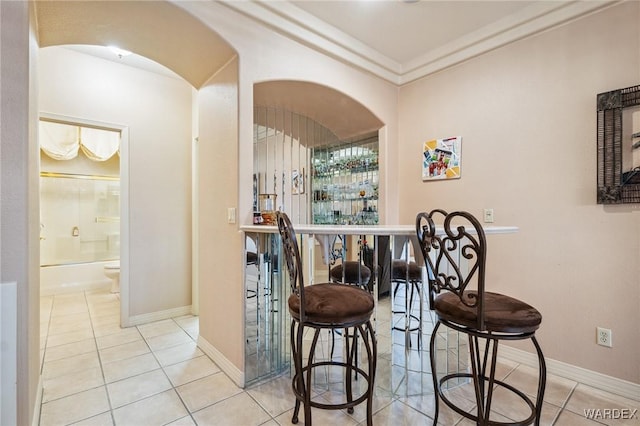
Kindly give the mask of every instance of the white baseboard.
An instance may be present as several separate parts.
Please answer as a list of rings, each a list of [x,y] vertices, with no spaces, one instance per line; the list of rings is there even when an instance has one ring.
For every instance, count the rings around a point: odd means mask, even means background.
[[[201,336],[198,336],[198,347],[213,360],[230,379],[236,383],[239,387],[244,388],[245,384],[245,379],[244,372],[240,370],[219,351],[217,349]]]
[[[640,401],[640,384],[638,384],[572,365],[545,357],[547,372],[568,379],[608,392],[628,398],[636,401]],[[525,351],[504,345],[500,345],[499,354],[504,357],[516,362],[535,368],[538,368],[538,359],[536,354]]]
[[[175,317],[187,315],[191,315],[192,309],[191,305],[185,306],[171,309],[133,316],[128,317],[127,323],[122,325],[124,327],[130,327]]]

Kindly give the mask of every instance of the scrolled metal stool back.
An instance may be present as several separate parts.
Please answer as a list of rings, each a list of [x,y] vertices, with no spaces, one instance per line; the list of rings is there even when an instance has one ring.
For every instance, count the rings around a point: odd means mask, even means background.
[[[484,330],[484,308],[483,299],[485,283],[486,243],[485,234],[479,221],[470,213],[462,211],[457,211],[450,213],[440,209],[435,209],[428,213],[424,212],[419,213],[416,218],[416,232],[427,267],[429,287],[429,301],[432,308],[435,296],[444,290],[456,294],[463,304],[471,308],[477,309],[478,330]],[[436,222],[442,223],[442,229],[437,229]]]
[[[297,295],[300,299],[300,319],[303,321],[305,317],[304,306],[304,284],[301,259],[299,252],[298,244],[295,232],[289,218],[285,213],[277,212],[276,217],[279,232],[282,242],[284,255],[290,281],[291,294]]]

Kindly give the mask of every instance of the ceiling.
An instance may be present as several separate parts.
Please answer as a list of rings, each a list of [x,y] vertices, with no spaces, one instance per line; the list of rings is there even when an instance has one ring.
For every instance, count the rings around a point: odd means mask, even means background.
[[[257,20],[279,32],[333,57],[371,72],[396,84],[401,85],[441,70],[470,58],[609,6],[620,1],[600,0],[579,1],[557,0],[549,1],[513,0],[323,0],[258,1],[224,1],[225,5]]]
[[[182,0],[156,1],[132,0],[93,0],[89,1],[59,0],[36,0],[39,46],[63,46],[128,65],[182,78],[198,89],[236,54],[232,46],[196,17],[209,8],[227,7],[287,37],[349,65],[363,70],[399,86],[455,65],[468,59],[617,3],[619,0],[552,1],[540,0],[292,0],[227,0],[214,3]],[[367,108],[345,95],[324,86],[294,82],[271,81],[254,86],[254,101],[256,105],[285,108],[313,119],[330,129],[343,140],[380,128],[382,124]],[[103,46],[114,45],[137,53],[120,57]]]
[[[553,0],[293,0],[226,0],[219,3],[253,19],[277,32],[350,65],[364,70],[397,85],[403,85],[504,45],[535,34],[614,4],[621,0],[589,0],[585,1]],[[190,1],[77,1],[37,0],[37,9],[40,47],[71,44],[98,45],[116,44],[139,54],[120,58],[103,49],[91,51],[85,47],[82,51],[130,65],[154,70],[154,61],[165,65],[197,88],[235,53],[232,47],[188,13]],[[157,71],[167,73],[161,66]]]
[[[37,0],[35,6],[39,46],[44,47],[66,45],[85,45],[85,47],[75,46],[84,52],[129,65],[156,70],[166,74],[166,69],[154,67],[151,62],[162,64],[198,88],[221,68],[236,54],[229,44],[207,26],[182,8],[170,1],[144,1],[140,0],[126,1],[101,0],[81,1]],[[121,58],[105,49],[89,47],[114,45],[138,54]]]

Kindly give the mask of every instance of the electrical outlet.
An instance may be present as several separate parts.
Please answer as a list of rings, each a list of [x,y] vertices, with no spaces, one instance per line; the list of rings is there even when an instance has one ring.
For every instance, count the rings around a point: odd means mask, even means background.
[[[484,209],[484,222],[487,223],[493,223],[494,221],[494,210],[490,208],[486,208],[488,209]]]
[[[600,328],[602,327],[597,327],[597,333],[596,338],[598,346],[599,345],[607,347],[612,347],[612,333],[610,329]]]

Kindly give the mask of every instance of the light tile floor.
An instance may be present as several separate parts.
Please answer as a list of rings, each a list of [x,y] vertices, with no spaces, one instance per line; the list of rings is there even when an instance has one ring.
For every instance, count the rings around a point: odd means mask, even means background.
[[[294,402],[291,393],[289,377],[282,377],[245,389],[239,388],[197,347],[198,317],[184,316],[124,329],[119,328],[119,300],[117,295],[97,291],[41,297],[41,326],[43,395],[40,416],[40,425],[132,425],[136,426],[167,425],[290,425]],[[637,409],[640,403],[553,375],[548,375],[542,425],[640,425],[639,414],[633,418],[608,420],[602,410],[598,420],[586,419],[584,409]],[[374,401],[374,425],[431,425],[434,404],[432,395],[420,396],[408,389],[412,387],[430,386],[418,377],[414,381],[411,377],[404,382],[407,392],[390,392],[378,387]],[[506,360],[499,364],[498,376],[529,394],[535,393],[537,371]],[[351,416],[344,411],[313,410],[314,425],[364,425],[364,407],[360,405]],[[500,388],[494,395],[495,420],[519,419],[523,406]],[[469,386],[463,385],[450,391],[450,395],[469,410],[475,409]],[[442,407],[438,425],[472,425],[452,411]],[[386,367],[381,358],[378,371],[381,381],[393,382],[394,368]],[[380,336],[380,342],[393,341],[393,336]],[[382,356],[392,356],[382,350]]]

